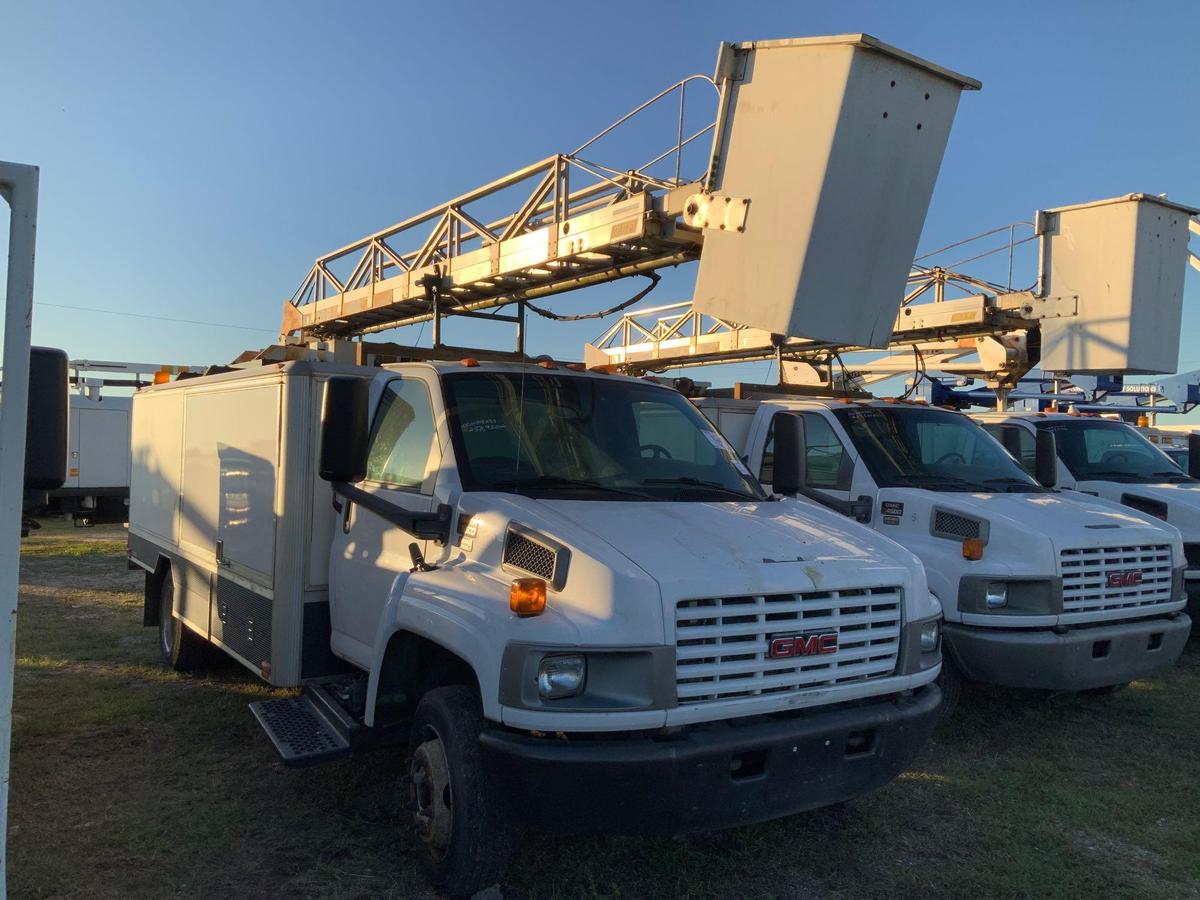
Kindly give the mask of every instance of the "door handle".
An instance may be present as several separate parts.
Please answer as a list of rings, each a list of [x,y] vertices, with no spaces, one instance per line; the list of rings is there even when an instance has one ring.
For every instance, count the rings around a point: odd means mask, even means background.
[[[347,498],[344,502],[342,512],[342,530],[344,534],[348,534],[351,526],[351,519],[353,506],[353,502]]]

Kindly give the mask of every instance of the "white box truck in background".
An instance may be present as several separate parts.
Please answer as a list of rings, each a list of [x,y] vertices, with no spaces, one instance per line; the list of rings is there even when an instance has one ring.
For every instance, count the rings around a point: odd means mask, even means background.
[[[1143,512],[1047,488],[1053,484],[1053,440],[1042,444],[1043,484],[1022,469],[993,437],[965,414],[903,401],[806,398],[763,394],[755,399],[704,397],[694,401],[731,441],[765,486],[836,507],[902,544],[921,558],[944,615],[945,662],[942,681],[949,711],[957,694],[956,677],[1005,686],[1059,691],[1115,688],[1173,665],[1187,642],[1191,622],[1185,613],[1183,545],[1178,531]],[[1031,472],[1036,471],[1037,447],[1031,436],[1025,454]],[[788,451],[781,450],[776,436],[786,426]],[[779,484],[781,465],[787,465],[786,485]]]
[[[254,704],[258,718],[288,763],[337,759],[357,749],[407,740],[411,751],[412,812],[431,879],[456,894],[497,880],[523,824],[553,832],[591,828],[659,832],[708,830],[767,819],[847,799],[885,784],[908,766],[937,720],[940,612],[917,559],[893,542],[812,503],[767,497],[719,434],[677,391],[644,381],[530,365],[415,363],[379,369],[297,361],[149,387],[134,398],[130,559],[146,571],[145,624],[158,626],[164,659],[180,670],[198,665],[205,644],[220,648],[274,685],[307,687],[300,697]]]

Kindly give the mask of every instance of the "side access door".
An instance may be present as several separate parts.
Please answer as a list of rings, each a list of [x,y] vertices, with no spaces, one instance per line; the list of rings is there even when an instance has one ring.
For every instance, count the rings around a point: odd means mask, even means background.
[[[341,497],[342,513],[337,520],[331,547],[329,588],[333,652],[366,669],[373,661],[374,644],[379,621],[393,588],[402,586],[414,564],[410,546],[415,543],[422,554],[428,553],[427,543],[348,499]],[[383,387],[372,423],[366,477],[357,487],[392,504],[414,512],[429,512],[436,507],[434,487],[443,449],[434,414],[432,386],[418,376],[392,378]]]

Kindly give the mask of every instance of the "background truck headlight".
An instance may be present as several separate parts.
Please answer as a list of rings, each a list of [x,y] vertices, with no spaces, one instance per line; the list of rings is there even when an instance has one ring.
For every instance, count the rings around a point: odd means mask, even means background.
[[[992,582],[987,584],[985,594],[985,604],[988,609],[997,609],[1002,608],[1007,605],[1007,584],[1002,582]]]
[[[537,678],[538,694],[542,699],[547,700],[575,696],[582,691],[586,676],[586,662],[584,656],[578,654],[547,656],[540,663]]]
[[[920,649],[922,653],[926,653],[931,652],[937,649],[939,643],[940,629],[940,620],[935,620],[920,625]]]

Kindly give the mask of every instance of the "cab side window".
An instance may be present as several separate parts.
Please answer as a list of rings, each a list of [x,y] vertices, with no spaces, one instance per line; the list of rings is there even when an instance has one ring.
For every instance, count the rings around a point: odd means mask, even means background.
[[[849,490],[852,476],[853,463],[839,438],[825,417],[817,413],[802,413],[805,428],[806,470],[806,487],[834,490]],[[774,430],[775,418],[785,413],[779,413],[771,421],[764,447],[760,479],[765,485],[773,482],[774,445]]]
[[[1036,436],[1029,430],[1020,426],[985,423],[982,427],[998,441],[1013,455],[1025,470],[1032,474],[1036,471]]]
[[[375,418],[369,445],[366,479],[390,487],[409,490],[422,490],[430,476],[437,443],[429,391],[424,383],[414,379],[396,379],[386,386]]]

